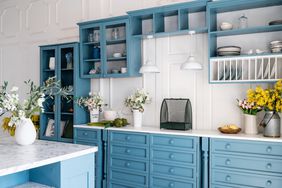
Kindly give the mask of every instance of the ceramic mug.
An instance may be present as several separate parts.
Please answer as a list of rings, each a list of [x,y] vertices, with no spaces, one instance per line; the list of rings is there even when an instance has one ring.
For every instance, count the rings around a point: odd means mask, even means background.
[[[126,73],[127,72],[127,68],[126,67],[122,67],[121,69],[121,73]]]

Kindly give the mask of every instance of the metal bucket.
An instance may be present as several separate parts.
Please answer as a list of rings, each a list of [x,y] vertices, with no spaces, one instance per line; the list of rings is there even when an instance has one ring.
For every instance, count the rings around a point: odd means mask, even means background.
[[[280,118],[278,114],[276,112],[272,111],[266,111],[266,113],[261,123],[259,124],[264,127],[264,130],[263,135],[266,137],[280,137]]]

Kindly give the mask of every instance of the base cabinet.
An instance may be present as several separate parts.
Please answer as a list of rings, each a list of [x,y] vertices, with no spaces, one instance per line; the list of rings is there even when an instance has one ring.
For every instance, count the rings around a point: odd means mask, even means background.
[[[279,143],[266,142],[248,141],[225,139],[211,139],[210,167],[211,187],[213,188],[230,187],[253,187],[257,188],[261,187],[282,188],[282,145]]]

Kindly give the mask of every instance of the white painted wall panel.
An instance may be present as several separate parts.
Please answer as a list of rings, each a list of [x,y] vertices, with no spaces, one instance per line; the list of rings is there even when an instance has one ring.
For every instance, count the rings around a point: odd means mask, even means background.
[[[108,79],[96,79],[91,81],[92,91],[100,91],[109,107],[120,112],[121,116],[131,119],[130,111],[123,106],[124,98],[130,94],[136,88],[144,88],[149,91],[152,97],[152,104],[146,106],[144,117],[144,125],[153,126],[159,126],[159,116],[161,103],[164,97],[177,97],[190,98],[193,109],[193,121],[195,129],[215,129],[220,125],[227,123],[241,124],[241,112],[236,106],[236,98],[244,98],[245,92],[251,85],[234,84],[228,85],[211,85],[208,83],[207,34],[201,34],[196,36],[197,45],[189,36],[179,36],[156,39],[156,52],[154,52],[154,42],[144,41],[143,48],[143,61],[148,58],[157,64],[161,72],[160,74],[152,75],[148,75],[138,78]],[[77,22],[120,15],[124,15],[127,11],[132,10],[180,2],[184,2],[184,0],[91,0],[2,0],[0,3],[0,22],[1,27],[0,32],[0,83],[7,79],[11,84],[23,86],[23,80],[32,79],[39,83],[39,45],[62,42],[78,41],[78,31]],[[204,65],[204,70],[199,72],[184,71],[180,70],[181,63],[185,61],[190,52],[194,52],[196,58]],[[249,38],[249,42],[243,43],[244,48],[248,48],[247,44],[253,43],[260,47],[268,47],[263,43],[276,38],[272,34],[267,37],[263,33],[258,40],[256,36]],[[239,44],[244,41],[239,35],[238,37],[225,37],[220,40],[218,45]],[[242,12],[232,15],[222,14],[219,18],[220,21],[230,20],[235,21]],[[199,20],[203,19],[204,14],[198,15],[196,14],[190,17],[194,20],[189,23],[195,27],[199,26]],[[281,12],[281,8],[274,8],[271,12],[277,12]],[[266,22],[269,16],[267,12],[265,17],[262,21]],[[260,11],[249,15],[257,14],[259,18]]]

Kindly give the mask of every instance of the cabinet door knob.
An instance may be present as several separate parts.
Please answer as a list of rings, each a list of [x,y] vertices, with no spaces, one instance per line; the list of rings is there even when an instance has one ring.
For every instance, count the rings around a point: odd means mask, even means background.
[[[272,181],[270,180],[269,179],[266,183],[267,186],[271,186],[272,185]]]
[[[231,160],[230,159],[226,159],[226,160],[225,164],[228,165],[232,164],[231,163]]]
[[[267,153],[270,153],[272,151],[272,147],[270,146],[268,146],[266,150]]]
[[[231,147],[231,145],[229,143],[225,145],[225,147],[226,149],[230,149]]]
[[[84,132],[83,135],[86,136],[89,134],[86,132]]]
[[[170,168],[169,171],[170,173],[174,173],[175,172],[174,168]]]
[[[172,187],[170,188],[174,187],[174,183],[172,182],[170,182],[169,185],[169,187]]]
[[[126,136],[126,140],[128,141],[132,138],[130,136]]]
[[[128,162],[124,165],[127,167],[131,166],[131,164],[132,163]]]
[[[130,149],[126,149],[125,151],[126,153],[130,153]]]
[[[169,157],[170,159],[174,159],[175,155],[174,157],[174,154],[170,154]]]
[[[272,168],[272,164],[270,163],[269,162],[266,166],[267,169],[271,169]]]
[[[169,144],[174,144],[174,139],[170,139],[169,142]]]
[[[231,181],[231,176],[227,175],[225,179],[227,180],[225,181]]]

